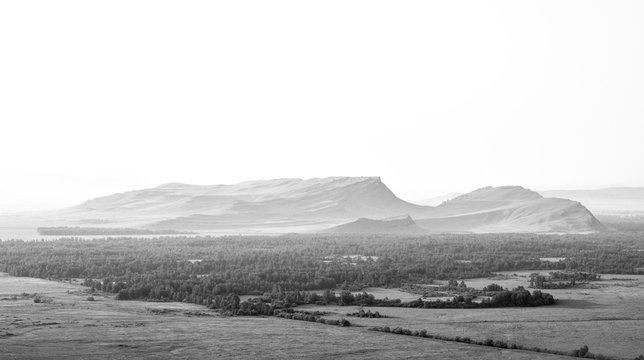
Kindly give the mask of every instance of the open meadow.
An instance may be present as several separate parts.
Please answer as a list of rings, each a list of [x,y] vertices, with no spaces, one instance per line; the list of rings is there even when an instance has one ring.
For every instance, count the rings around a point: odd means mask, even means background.
[[[644,353],[644,276],[639,270],[644,262],[644,242],[638,234],[603,235],[489,235],[385,236],[288,235],[277,237],[214,237],[75,239],[48,241],[0,241],[0,289],[0,348],[2,359],[57,358],[279,358],[448,358],[452,359],[489,358],[533,359],[562,357],[587,345],[594,358],[633,359]],[[542,287],[542,293],[514,288],[529,286],[530,274],[537,271],[546,276],[553,270],[557,276],[580,276],[578,283],[552,283]],[[360,318],[346,314],[359,312],[359,306],[381,313],[385,318]],[[385,332],[385,328],[416,331],[418,336],[404,336]],[[334,326],[338,321],[345,317],[351,326]],[[434,305],[417,300],[425,295],[424,301],[443,301]],[[482,289],[496,283],[495,290]]]
[[[364,327],[342,327],[270,317],[222,317],[201,306],[189,304],[114,300],[110,297],[97,296],[94,301],[88,301],[87,288],[77,285],[31,278],[10,277],[4,274],[0,278],[0,351],[3,359],[180,359],[208,358],[273,359],[295,358],[318,359],[334,358],[353,359],[389,358],[510,359],[560,359],[566,357],[516,350],[502,349],[421,338],[399,336],[369,331]],[[38,294],[41,303],[34,303],[34,293]]]
[[[565,351],[571,351],[587,344],[592,353],[623,358],[633,358],[644,353],[644,275],[621,275],[601,274],[602,281],[594,281],[576,288],[544,290],[559,300],[557,305],[540,307],[517,307],[474,309],[425,309],[393,307],[363,307],[364,310],[378,311],[387,318],[348,318],[355,324],[369,327],[380,326],[399,327],[415,330],[426,329],[428,333],[452,337],[459,336],[481,341],[489,338],[531,347],[537,347]],[[530,271],[503,272],[489,278],[465,279],[467,286],[479,289],[494,283],[510,289],[519,286],[526,287]],[[303,308],[309,311],[325,311],[338,318],[357,311],[360,307],[307,305]],[[381,294],[394,294],[399,290],[380,289]]]

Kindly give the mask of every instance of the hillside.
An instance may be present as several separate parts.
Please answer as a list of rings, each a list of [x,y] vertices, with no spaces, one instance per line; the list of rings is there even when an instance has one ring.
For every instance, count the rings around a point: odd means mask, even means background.
[[[398,217],[378,220],[365,218],[361,218],[355,221],[328,229],[323,232],[339,234],[416,234],[427,233],[427,231],[418,226],[410,216]]]
[[[384,218],[406,213],[418,214],[424,211],[423,207],[406,202],[398,198],[376,177],[332,177],[328,178],[260,180],[230,185],[216,185],[206,186],[175,183],[166,184],[153,188],[127,192],[90,200],[70,210],[75,213],[82,213],[85,218],[98,218],[121,219],[125,221],[140,220],[159,228],[186,229],[272,229],[278,232],[289,228],[308,229],[340,223],[348,219],[363,217]]]
[[[328,178],[259,180],[230,185],[193,185],[178,183],[170,183],[151,188],[120,193],[92,199],[74,207],[53,211],[6,216],[0,216],[0,224],[4,229],[21,228],[22,233],[30,228],[67,226],[79,227],[132,228],[155,230],[193,231],[216,234],[273,234],[295,232],[316,232],[328,229],[343,233],[351,232],[420,233],[425,232],[587,232],[603,230],[601,223],[580,203],[562,199],[545,198],[533,191],[516,186],[488,187],[458,196],[435,207],[417,205],[401,200],[377,177],[332,177]],[[404,214],[404,218],[390,219]]]
[[[446,201],[448,201],[462,195],[462,193],[454,192],[446,194],[429,198],[425,198],[421,200],[416,201],[414,202],[420,205],[431,206],[437,206],[441,204]]]
[[[552,198],[545,198],[533,191],[517,186],[503,186],[501,187],[486,187],[457,197],[434,208],[431,216],[416,220],[418,225],[432,232],[473,232],[478,233],[501,232],[550,232],[577,233],[601,231],[606,228],[580,203],[564,199]]]

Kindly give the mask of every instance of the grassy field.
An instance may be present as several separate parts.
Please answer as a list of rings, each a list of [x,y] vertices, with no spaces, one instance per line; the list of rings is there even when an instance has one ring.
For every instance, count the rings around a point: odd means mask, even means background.
[[[30,278],[16,278],[0,274],[0,358],[5,359],[180,359],[208,358],[275,359],[295,358],[318,359],[334,358],[354,359],[393,358],[424,359],[428,358],[447,359],[560,359],[565,357],[524,351],[508,350],[427,339],[372,332],[363,327],[346,328],[286,319],[253,317],[220,317],[200,306],[180,303],[155,303],[135,301],[116,301],[108,297],[95,296],[95,301],[87,301],[86,289],[81,286]],[[34,292],[44,302],[34,303]]]
[[[368,327],[378,326],[400,327],[415,330],[425,329],[433,334],[467,337],[479,340],[490,338],[529,346],[568,351],[579,348],[586,343],[592,353],[628,358],[633,358],[644,353],[644,275],[616,275],[602,274],[602,280],[574,289],[544,290],[560,300],[556,306],[528,308],[460,309],[368,308],[390,317],[377,319],[349,318],[354,323]],[[526,286],[530,271],[502,273],[496,277],[464,280],[469,287],[480,288],[494,282],[510,289],[521,285]],[[306,310],[331,311],[335,317],[343,317],[346,313],[358,311],[356,307],[318,306],[305,306]]]

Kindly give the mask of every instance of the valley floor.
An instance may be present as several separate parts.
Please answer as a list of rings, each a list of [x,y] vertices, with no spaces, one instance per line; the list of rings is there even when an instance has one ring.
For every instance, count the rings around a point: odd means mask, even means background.
[[[341,327],[276,318],[250,317],[220,317],[201,306],[179,303],[162,303],[131,301],[117,301],[107,297],[95,297],[95,301],[89,301],[85,288],[75,285],[30,278],[17,278],[1,274],[0,279],[0,353],[3,359],[134,359],[218,358],[277,359],[291,358],[324,359],[328,358],[357,359],[389,358],[422,359],[432,358],[441,359],[562,359],[567,357],[524,351],[502,349],[368,331],[366,327]],[[38,293],[39,303],[34,302],[34,293]],[[337,310],[347,311],[348,307]],[[422,325],[431,325],[431,321]]]
[[[426,329],[428,333],[453,337],[458,336],[483,341],[489,338],[531,347],[538,347],[569,352],[588,344],[591,353],[630,359],[644,354],[644,275],[621,275],[602,274],[601,280],[570,289],[548,289],[543,291],[551,294],[559,301],[557,305],[537,307],[516,307],[481,309],[427,309],[376,307],[363,308],[388,316],[388,318],[347,318],[354,324],[370,327],[379,326],[399,327],[415,330]],[[527,288],[527,280],[533,271],[505,272],[491,278],[465,279],[467,286],[480,289],[492,282],[511,289],[521,285]],[[357,311],[359,307],[321,306],[305,306],[301,309],[311,311],[326,311],[338,318]]]

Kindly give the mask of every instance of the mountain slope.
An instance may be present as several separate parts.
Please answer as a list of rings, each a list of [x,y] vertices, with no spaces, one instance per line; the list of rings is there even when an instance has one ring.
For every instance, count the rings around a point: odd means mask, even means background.
[[[546,198],[532,191],[516,186],[485,188],[458,196],[435,207],[417,205],[401,200],[377,177],[334,177],[330,178],[258,180],[231,185],[195,185],[171,183],[152,188],[126,192],[93,199],[71,208],[20,217],[22,222],[31,221],[34,229],[40,226],[95,226],[99,224],[104,227],[186,230],[217,234],[311,232],[332,228],[337,232],[370,233],[374,232],[395,233],[448,232],[580,232],[599,231],[604,228],[583,205],[570,200]],[[388,219],[402,214],[409,215],[399,219]]]
[[[426,233],[427,231],[418,226],[409,215],[405,216],[378,220],[365,218],[361,218],[355,221],[341,225],[328,229],[323,232],[339,234],[417,234]]]
[[[337,223],[359,217],[370,217],[379,218],[395,216],[404,213],[420,214],[426,209],[399,199],[376,177],[333,177],[331,178],[261,180],[229,185],[200,186],[176,183],[166,184],[153,188],[112,195],[88,201],[70,210],[97,218],[103,217],[125,219],[131,218],[146,219],[147,223],[163,228],[186,229],[208,229],[274,227],[313,225],[320,223]]]
[[[545,198],[533,191],[517,186],[503,186],[501,187],[486,187],[457,197],[434,208],[430,216],[420,219],[415,219],[418,225],[432,232],[473,232],[477,233],[500,232],[573,232],[577,233],[601,231],[605,230],[602,224],[580,203],[564,199],[552,198]]]
[[[420,205],[431,206],[437,206],[445,202],[455,198],[461,195],[462,195],[462,193],[454,192],[446,194],[429,198],[427,198],[414,202]]]

